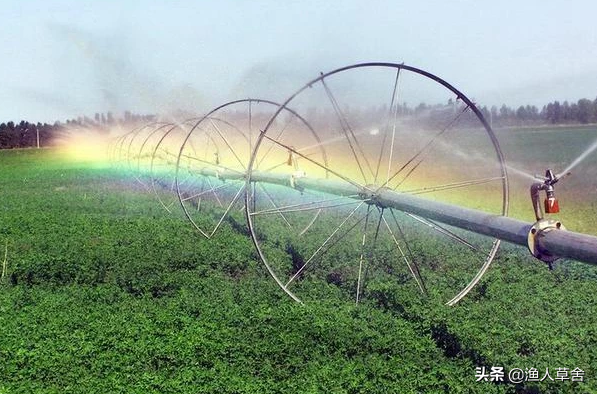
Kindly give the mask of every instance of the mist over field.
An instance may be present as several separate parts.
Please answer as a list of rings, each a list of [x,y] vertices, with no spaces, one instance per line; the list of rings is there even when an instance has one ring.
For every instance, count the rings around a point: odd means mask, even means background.
[[[597,392],[597,228],[597,57],[596,4],[585,0],[560,3],[540,1],[479,3],[467,0],[412,3],[384,1],[212,2],[26,0],[1,3],[0,97],[0,393],[541,393]],[[539,193],[538,206],[531,199],[531,188]]]

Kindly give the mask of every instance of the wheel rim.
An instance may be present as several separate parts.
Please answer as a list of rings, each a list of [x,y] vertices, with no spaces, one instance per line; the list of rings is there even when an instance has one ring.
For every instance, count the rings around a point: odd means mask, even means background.
[[[244,210],[243,194],[247,187],[245,183],[247,168],[255,141],[266,123],[281,104],[272,101],[259,99],[243,99],[229,102],[221,105],[196,121],[183,140],[177,156],[175,183],[179,202],[186,216],[199,233],[207,238],[211,238],[226,219],[243,222],[241,211]],[[300,116],[288,108],[282,111],[309,132],[311,128]],[[267,186],[260,185],[259,189],[267,191]],[[249,184],[248,189],[253,194],[253,185]],[[234,215],[240,215],[237,220]]]
[[[453,306],[470,291],[488,269],[499,247],[499,241],[482,237],[410,214],[380,207],[363,196],[338,197],[323,193],[295,190],[292,184],[276,187],[274,193],[249,192],[258,179],[264,163],[277,154],[278,159],[289,152],[301,163],[298,169],[315,178],[327,177],[331,180],[366,190],[370,196],[385,188],[505,215],[508,211],[508,180],[503,156],[496,137],[480,111],[465,95],[439,77],[422,70],[402,64],[382,63],[364,63],[341,68],[319,76],[305,85],[282,104],[258,137],[247,170],[245,200],[249,230],[260,258],[275,281],[293,299],[300,301],[299,293],[314,283],[326,288],[337,288],[354,296],[358,302],[367,291],[367,280],[380,283],[389,278],[411,283],[420,291]],[[320,146],[294,132],[280,133],[280,113],[288,106],[299,112],[313,126]],[[452,100],[449,104],[415,108],[413,103],[422,92],[429,96],[427,103],[434,103],[433,99]],[[326,163],[310,154],[312,147],[323,146],[331,158]],[[451,272],[439,258],[451,261],[459,253],[464,262],[455,264],[459,271]],[[303,223],[290,230],[268,217],[285,215],[285,222]],[[372,104],[386,104],[376,117],[367,109]],[[308,211],[317,212],[314,222],[299,216]],[[462,269],[467,261],[474,262],[474,269]],[[276,201],[277,209],[267,208],[268,200]],[[430,253],[426,248],[442,248],[441,253]],[[319,104],[315,112],[308,107]],[[404,101],[410,105],[410,111],[403,105]]]

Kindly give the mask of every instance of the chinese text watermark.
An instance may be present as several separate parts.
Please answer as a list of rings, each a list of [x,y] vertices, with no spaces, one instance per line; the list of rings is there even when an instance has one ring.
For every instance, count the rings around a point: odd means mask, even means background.
[[[539,370],[533,367],[524,369],[518,368],[513,368],[507,371],[503,367],[495,366],[488,367],[482,366],[475,369],[475,377],[477,382],[485,381],[494,382],[508,382],[516,384],[524,382],[562,381],[584,382],[585,372],[578,367],[573,369],[562,367],[555,368],[550,371],[549,367],[544,370]]]

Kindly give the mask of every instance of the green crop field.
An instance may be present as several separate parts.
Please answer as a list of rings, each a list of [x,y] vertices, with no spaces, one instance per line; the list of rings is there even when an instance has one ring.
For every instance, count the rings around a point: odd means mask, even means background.
[[[61,150],[0,150],[0,262],[5,262],[0,284],[0,393],[502,393],[554,393],[597,392],[597,268],[563,259],[552,272],[520,246],[503,245],[489,272],[469,295],[453,308],[422,298],[415,287],[398,281],[374,280],[358,307],[342,287],[324,280],[308,291],[312,301],[300,306],[280,291],[259,262],[239,212],[225,222],[216,237],[209,241],[201,237],[180,214],[169,214],[135,179],[105,164],[68,159]],[[526,172],[543,172],[547,166],[560,172],[597,138],[597,128],[496,131],[508,163]],[[597,235],[597,153],[574,168],[572,175],[556,187],[562,211],[558,216],[570,230]],[[548,368],[553,381],[519,383],[475,381],[478,368],[503,367],[504,371],[537,368],[541,379]],[[511,174],[511,215],[527,221],[534,220],[528,190],[531,180]],[[585,381],[556,380],[558,368],[583,370]],[[446,249],[445,260],[458,260]],[[430,237],[427,247],[437,248]]]

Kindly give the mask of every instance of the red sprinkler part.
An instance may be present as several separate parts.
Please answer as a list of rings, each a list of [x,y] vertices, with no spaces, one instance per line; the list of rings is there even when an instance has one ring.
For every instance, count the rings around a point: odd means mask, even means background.
[[[531,228],[528,235],[528,246],[533,256],[547,263],[550,269],[553,269],[553,262],[558,259],[557,255],[550,252],[541,246],[541,241],[544,236],[551,231],[556,230],[565,230],[561,223],[553,219],[545,219],[541,210],[540,197],[540,191],[543,190],[546,194],[544,201],[544,210],[546,214],[551,214],[560,213],[559,204],[555,194],[555,190],[554,185],[562,178],[555,175],[552,170],[547,169],[544,177],[535,176],[543,182],[537,182],[532,184],[530,189],[532,202],[537,221]]]
[[[559,213],[559,205],[558,201],[555,197],[545,198],[544,203],[545,209],[545,213],[552,214]]]
[[[558,182],[559,178],[555,176],[552,170],[548,169],[547,170],[544,177],[542,177],[543,182],[537,182],[532,184],[530,189],[532,202],[537,221],[542,220],[543,218],[543,213],[541,207],[539,195],[541,190],[546,191],[546,197],[544,201],[544,205],[545,213],[550,214],[559,213],[559,203],[555,196],[554,184]]]

